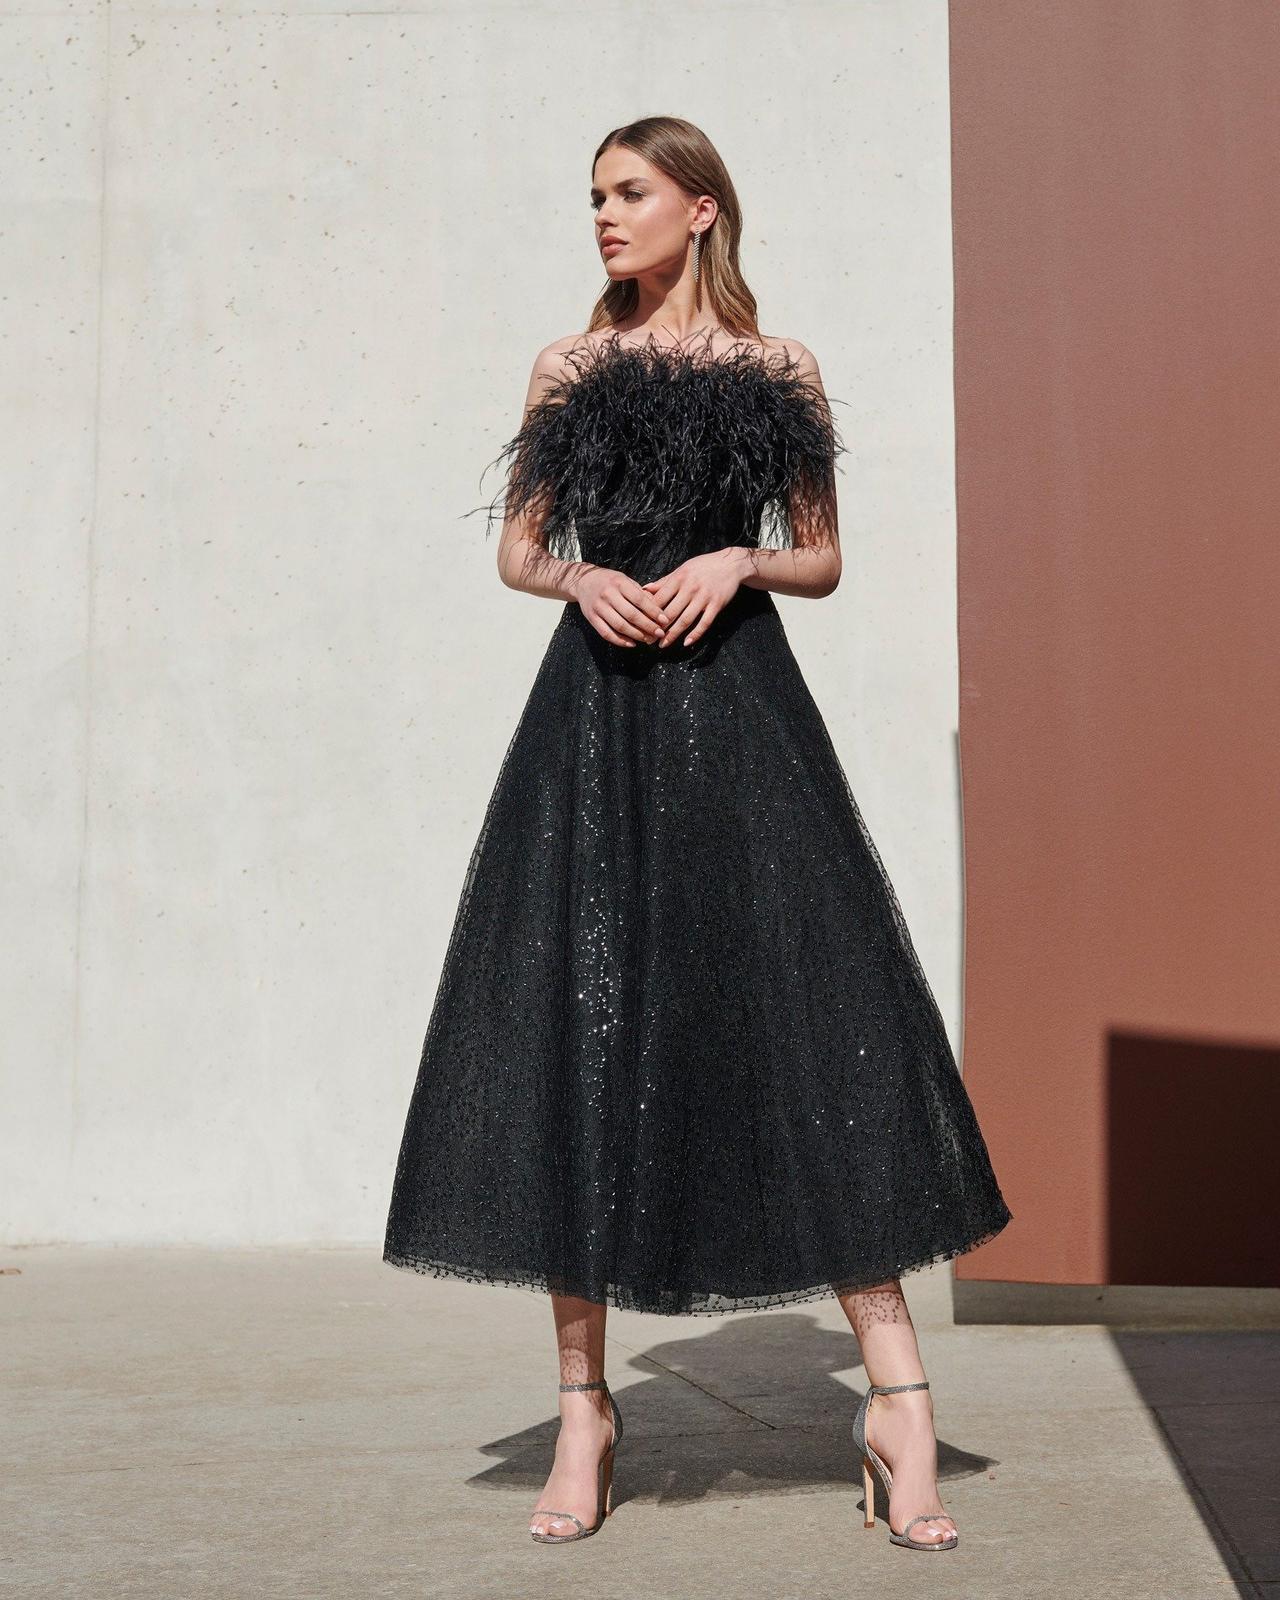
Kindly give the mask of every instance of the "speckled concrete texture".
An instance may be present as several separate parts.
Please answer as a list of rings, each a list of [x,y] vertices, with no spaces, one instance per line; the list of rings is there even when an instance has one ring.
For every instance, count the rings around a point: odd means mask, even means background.
[[[0,882],[0,1008],[16,1073],[0,1121],[3,1238],[10,1243],[323,1244],[378,1234],[445,947],[486,802],[562,604],[504,587],[479,515],[502,479],[487,468],[517,427],[538,350],[587,323],[605,279],[589,204],[592,152],[608,130],[645,113],[676,112],[704,126],[731,169],[745,213],[742,261],[766,333],[801,339],[814,353],[852,448],[840,480],[845,577],[826,601],[779,595],[778,607],[894,882],[956,1047],[961,1046],[961,856],[958,765],[947,0],[798,0],[786,7],[667,0],[656,6],[527,6],[503,0],[0,0],[8,112],[0,146],[0,281],[4,282],[0,462],[9,535],[0,549],[0,605],[10,692],[0,696],[0,739],[14,758],[0,787],[0,833],[12,844]]]

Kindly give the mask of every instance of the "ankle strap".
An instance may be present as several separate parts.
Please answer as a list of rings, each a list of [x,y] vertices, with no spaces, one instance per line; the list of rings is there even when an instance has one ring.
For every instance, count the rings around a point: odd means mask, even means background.
[[[888,1394],[930,1388],[928,1379],[923,1381],[890,1386],[881,1386],[871,1385],[868,1392],[875,1394]]]
[[[608,1386],[604,1379],[587,1382],[573,1383],[559,1383],[559,1391],[589,1390],[604,1389]]]

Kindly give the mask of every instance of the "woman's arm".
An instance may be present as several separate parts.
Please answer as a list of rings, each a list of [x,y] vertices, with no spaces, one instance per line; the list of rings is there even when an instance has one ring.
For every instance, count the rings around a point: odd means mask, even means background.
[[[792,539],[790,549],[763,549],[739,548],[740,582],[749,587],[814,598],[826,597],[837,587],[842,570],[834,471],[828,470],[817,480],[805,480],[793,491],[787,507]],[[819,395],[823,410],[829,414],[828,402],[816,359],[804,345],[789,339],[783,344],[799,364],[799,375]]]
[[[517,508],[505,515],[497,557],[499,576],[508,587],[537,596],[576,603],[593,628],[609,642],[628,647],[658,638],[667,620],[659,603],[627,574],[591,562],[558,558],[549,551],[542,527],[551,508],[547,491],[538,491],[529,499],[520,494]],[[538,353],[526,396],[522,429],[549,386],[564,379],[572,369],[564,354],[578,343],[578,336],[568,336]]]
[[[578,581],[591,564],[582,561],[564,560],[551,556],[541,535],[541,525],[549,508],[545,503],[538,503],[508,515],[504,520],[497,553],[497,565],[501,581],[509,587],[538,596],[566,601],[576,601]],[[573,344],[572,338],[564,338],[544,348],[536,358],[528,386],[522,419],[522,427],[550,384],[561,381],[569,372],[562,353]]]

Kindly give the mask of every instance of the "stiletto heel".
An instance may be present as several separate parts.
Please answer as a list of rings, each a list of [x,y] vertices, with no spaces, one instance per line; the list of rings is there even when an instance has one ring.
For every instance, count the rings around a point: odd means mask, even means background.
[[[864,1497],[864,1528],[873,1529],[875,1525],[874,1506],[874,1482],[871,1461],[863,1454],[862,1462]]]
[[[854,1419],[852,1429],[853,1441],[862,1461],[865,1507],[864,1528],[869,1529],[875,1526],[873,1467],[883,1482],[887,1496],[892,1486],[892,1477],[888,1467],[866,1440],[866,1421],[872,1397],[877,1394],[888,1394],[930,1388],[929,1381],[887,1386],[868,1386]],[[889,1538],[892,1543],[916,1550],[946,1550],[956,1548],[959,1534],[953,1532],[943,1539],[935,1542],[918,1541],[910,1537],[910,1531],[917,1523],[934,1521],[949,1514],[942,1512],[931,1514],[921,1514],[911,1518],[901,1532],[896,1534],[889,1525]]]
[[[600,1461],[597,1480],[598,1486],[596,1521],[587,1528],[578,1517],[568,1512],[543,1510],[533,1513],[537,1516],[573,1521],[579,1529],[577,1533],[554,1534],[530,1529],[531,1537],[540,1542],[569,1542],[591,1535],[601,1527],[606,1516],[611,1514],[612,1478],[615,1450],[623,1435],[623,1425],[620,1410],[604,1379],[580,1383],[560,1383],[559,1391],[604,1390],[611,1406],[613,1430],[611,1441]]]

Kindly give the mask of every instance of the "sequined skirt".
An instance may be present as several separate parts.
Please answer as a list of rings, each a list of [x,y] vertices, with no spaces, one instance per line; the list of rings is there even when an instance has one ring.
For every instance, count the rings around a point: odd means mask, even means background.
[[[417,1072],[394,1176],[383,1255],[388,1264],[424,1273],[572,1295],[629,1309],[680,1315],[760,1309],[871,1286],[985,1243],[1012,1218],[899,906],[769,592],[743,587],[697,645],[621,647],[601,639],[574,603],[564,606],[507,749],[468,866]]]

